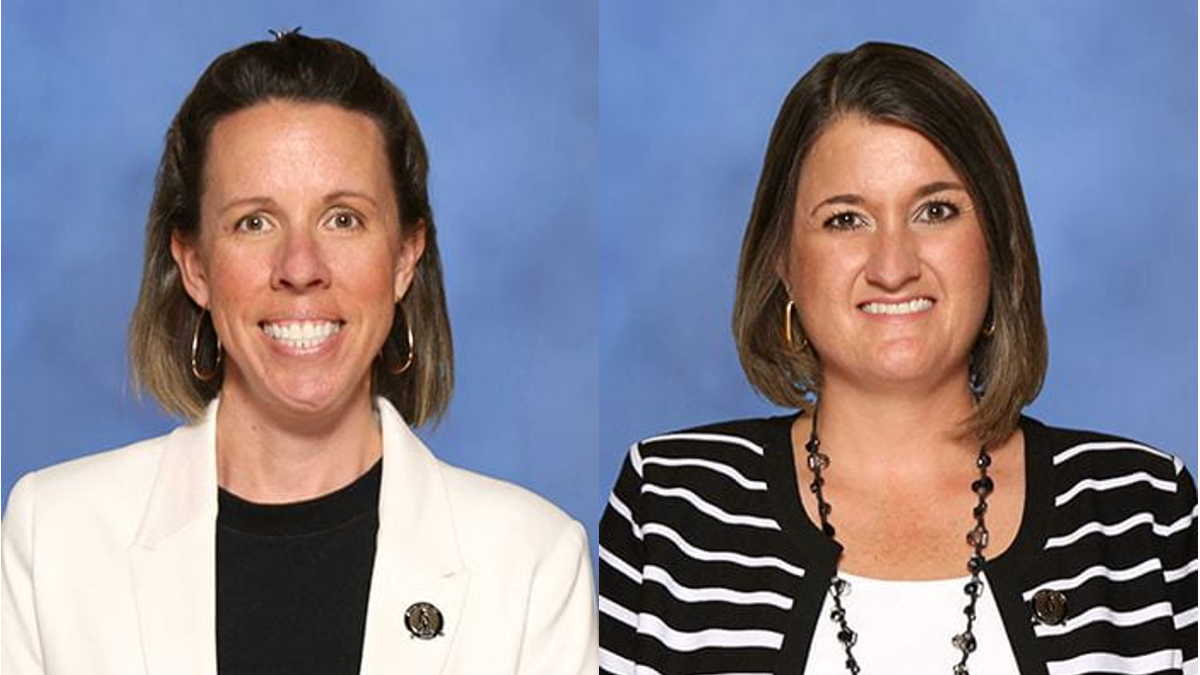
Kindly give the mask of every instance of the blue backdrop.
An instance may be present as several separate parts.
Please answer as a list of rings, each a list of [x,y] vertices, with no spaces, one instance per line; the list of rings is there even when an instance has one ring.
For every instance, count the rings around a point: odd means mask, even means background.
[[[598,515],[597,230],[598,13],[593,1],[352,3],[211,1],[202,3],[8,1],[3,5],[3,224],[8,246],[3,249],[3,492],[27,470],[161,433],[175,425],[151,401],[137,401],[130,388],[124,336],[139,283],[144,222],[165,127],[205,66],[218,54],[249,41],[270,38],[265,29],[301,26],[308,35],[337,37],[362,49],[405,91],[425,134],[432,161],[431,191],[439,232],[458,361],[457,392],[442,426],[418,431],[446,461],[526,485],[587,524],[593,542]]]
[[[740,369],[729,327],[737,258],[771,125],[786,92],[819,57],[872,39],[908,43],[936,54],[965,76],[988,100],[1003,125],[1021,171],[1039,250],[1050,344],[1050,367],[1045,388],[1030,412],[1053,424],[1099,429],[1131,436],[1181,455],[1196,471],[1197,6],[1194,0],[1134,3],[1121,0],[969,2],[855,2],[607,0],[601,4],[600,115],[600,219],[601,500],[605,499],[629,444],[644,436],[698,423],[781,412],[753,394]]]
[[[777,412],[753,394],[740,372],[728,327],[737,253],[770,126],[788,87],[822,54],[875,38],[912,43],[946,59],[985,95],[1004,124],[1023,176],[1041,257],[1052,356],[1047,386],[1031,412],[1053,423],[1097,428],[1140,438],[1196,462],[1196,4],[1190,0],[968,3],[663,1],[595,0],[431,3],[207,2],[163,6],[131,0],[99,3],[11,0],[3,7],[3,216],[10,245],[2,257],[5,382],[2,390],[3,492],[26,470],[166,431],[174,423],[130,392],[124,338],[139,279],[143,223],[164,128],[200,71],[217,53],[266,35],[265,28],[303,26],[308,34],[336,36],[362,48],[405,90],[424,130],[433,161],[431,188],[438,221],[459,364],[458,392],[442,427],[421,432],[443,459],[518,482],[547,496],[589,526],[594,547],[595,522],[628,443],[648,434],[707,421]]]

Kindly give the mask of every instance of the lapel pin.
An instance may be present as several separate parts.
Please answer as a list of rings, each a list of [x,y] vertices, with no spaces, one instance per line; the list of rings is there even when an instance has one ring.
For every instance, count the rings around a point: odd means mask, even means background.
[[[1043,589],[1038,591],[1033,597],[1033,607],[1036,618],[1043,623],[1049,625],[1057,625],[1063,623],[1067,614],[1067,600],[1063,592]]]
[[[405,611],[404,618],[405,625],[412,637],[424,640],[429,640],[442,635],[443,617],[439,609],[431,603],[425,602],[415,602]]]

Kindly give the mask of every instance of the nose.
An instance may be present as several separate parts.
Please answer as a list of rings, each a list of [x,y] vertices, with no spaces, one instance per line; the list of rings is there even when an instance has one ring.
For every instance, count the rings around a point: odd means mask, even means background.
[[[894,291],[902,289],[906,284],[919,278],[921,273],[921,266],[916,233],[904,224],[893,227],[882,227],[876,232],[865,271],[867,280],[883,290]]]
[[[272,272],[272,288],[299,291],[327,287],[330,281],[330,270],[319,244],[312,233],[297,227],[286,232],[282,239]]]

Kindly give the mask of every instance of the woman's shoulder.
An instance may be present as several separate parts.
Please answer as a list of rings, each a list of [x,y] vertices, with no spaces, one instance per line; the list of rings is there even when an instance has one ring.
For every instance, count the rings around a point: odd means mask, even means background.
[[[700,425],[645,437],[631,446],[631,453],[642,456],[662,454],[719,452],[730,449],[739,449],[761,457],[767,448],[785,441],[790,442],[790,429],[796,414],[772,417],[743,418]]]
[[[461,502],[461,508],[487,513],[492,513],[504,518],[518,517],[529,520],[535,524],[544,524],[552,529],[565,524],[571,520],[567,514],[543,497],[529,489],[511,482],[439,461],[450,497],[456,504]]]
[[[135,527],[151,490],[164,446],[165,435],[66,461],[27,473],[19,479],[10,492],[5,510],[5,521],[15,513],[35,513],[39,523],[48,524],[60,521],[102,521],[123,522]]]
[[[609,499],[612,512],[632,521],[636,511],[644,518],[652,517],[671,520],[676,517],[687,519],[693,507],[709,513],[734,511],[764,519],[771,519],[769,503],[763,501],[769,494],[768,485],[791,473],[792,454],[791,428],[795,413],[786,416],[737,419],[691,427],[649,436],[631,445]]]
[[[1032,417],[1022,416],[1020,425],[1032,450],[1048,460],[1058,472],[1083,473],[1124,469],[1133,471],[1141,470],[1173,478],[1187,471],[1186,465],[1178,456],[1147,443],[1119,435],[1098,431],[1048,425]]]
[[[561,544],[564,539],[571,540],[573,547],[586,548],[586,536],[581,525],[560,508],[531,490],[516,484],[438,461],[450,505],[455,517],[455,525],[465,536],[466,544],[479,552],[509,551],[516,556],[519,548],[532,553],[543,552]]]
[[[791,462],[791,426],[796,417],[795,413],[786,416],[736,419],[690,427],[648,436],[630,445],[616,490],[632,500],[642,484],[659,482],[686,483],[717,481],[711,488],[724,495],[724,488],[737,486],[754,490],[761,489],[769,474]],[[733,480],[734,484],[725,484],[725,480]]]
[[[1100,532],[1115,535],[1130,529],[1134,537],[1153,533],[1152,541],[1191,528],[1195,522],[1196,488],[1194,479],[1186,464],[1177,456],[1146,443],[1119,435],[1088,430],[1049,426],[1027,417],[1020,420],[1026,443],[1026,485],[1034,503],[1041,503],[1055,514],[1048,546],[1065,546],[1084,539],[1091,532]],[[1144,531],[1135,527],[1140,524],[1152,526]]]
[[[98,493],[123,492],[139,482],[148,482],[155,474],[166,436],[160,436],[135,442],[118,448],[105,450],[58,463],[25,474],[14,487],[14,492],[20,487],[34,487],[40,495],[64,493],[77,499]]]

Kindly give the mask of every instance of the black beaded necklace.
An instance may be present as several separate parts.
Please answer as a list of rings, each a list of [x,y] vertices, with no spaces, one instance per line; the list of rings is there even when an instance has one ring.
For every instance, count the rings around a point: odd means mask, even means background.
[[[994,483],[987,473],[992,459],[985,444],[980,449],[976,462],[981,477],[971,483],[971,489],[979,498],[972,512],[977,524],[967,533],[966,540],[973,552],[967,563],[970,580],[963,588],[968,600],[964,609],[966,629],[952,637],[951,644],[961,652],[961,659],[953,668],[954,675],[968,675],[967,660],[978,644],[973,633],[977,602],[983,591],[983,582],[980,577],[985,559],[982,552],[988,546],[988,531],[985,524],[985,515],[987,511],[987,496],[994,490]],[[823,495],[823,472],[830,464],[829,456],[820,452],[820,443],[817,431],[817,408],[814,407],[811,432],[807,445],[807,463],[814,476],[810,488],[816,497],[821,528],[825,535],[835,540],[835,528],[827,521],[832,508]],[[857,633],[850,628],[841,599],[849,590],[850,584],[835,572],[831,585],[831,593],[834,607],[829,616],[838,626],[837,638],[842,645],[846,655],[845,669],[856,675],[861,669],[851,650],[857,641]]]

